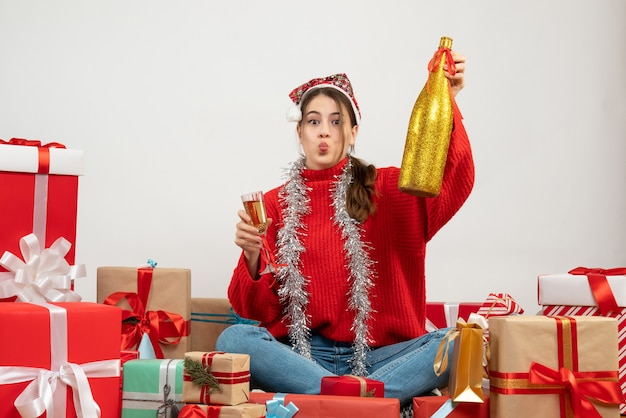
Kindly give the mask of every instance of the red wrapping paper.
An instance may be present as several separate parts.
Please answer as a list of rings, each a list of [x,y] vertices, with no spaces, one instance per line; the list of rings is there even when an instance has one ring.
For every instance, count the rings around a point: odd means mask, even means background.
[[[422,397],[417,397],[413,398],[413,418],[428,418],[432,416],[441,409],[443,405],[450,400],[450,396],[426,396]],[[489,418],[489,411],[488,396],[485,396],[485,403],[453,403],[454,409],[445,416],[449,418]]]
[[[348,396],[318,395],[287,394],[284,401],[287,404],[293,402],[299,410],[294,417],[299,418],[335,418],[358,417],[398,418],[400,411],[399,399],[395,398],[379,398]],[[264,403],[273,398],[275,394],[263,392],[250,392],[250,398],[249,402]]]
[[[100,407],[102,418],[115,418],[119,415],[120,389],[119,364],[120,354],[119,345],[121,309],[87,302],[70,302],[49,304],[67,309],[67,362],[79,365],[98,361],[115,360],[117,376],[101,377],[88,377],[89,384],[93,398]],[[0,308],[0,367],[26,367],[50,370],[52,357],[50,319],[51,313],[46,307],[29,303],[1,303]],[[0,418],[22,418],[14,406],[15,400],[30,382],[0,384]],[[72,389],[58,382],[58,390],[65,390],[66,408],[61,410],[57,409],[61,405],[55,404],[55,418],[63,417],[72,418],[76,416]],[[59,346],[52,350],[58,355]],[[0,375],[0,380],[5,376]]]
[[[41,164],[43,156],[39,156],[40,161],[39,168],[35,162],[33,172],[17,171],[18,162],[11,161],[11,167],[5,167],[0,163],[0,199],[3,203],[0,208],[0,257],[5,250],[15,254],[20,254],[19,241],[22,237],[35,232],[44,248],[49,248],[57,238],[62,237],[69,241],[72,245],[65,258],[70,265],[74,264],[76,236],[78,175],[56,174],[48,174],[50,169],[59,153],[70,153],[70,158],[80,160],[77,164],[82,166],[82,153],[72,150],[55,149],[56,152],[48,155],[51,161],[46,164]],[[14,145],[2,140],[0,152],[13,147],[37,148],[36,146]],[[46,193],[37,193],[37,191],[48,189]],[[32,166],[29,161],[25,161],[26,166]],[[8,271],[0,266],[0,272]],[[41,188],[42,183],[48,187]]]
[[[320,392],[321,395],[360,396],[365,397],[384,397],[384,382],[357,376],[346,375],[344,376],[327,376],[322,378]]]
[[[468,320],[470,313],[476,313],[482,307],[483,303],[481,302],[463,302],[459,303],[449,302],[427,302],[426,306],[427,326],[426,325],[427,331],[451,327],[455,327],[458,319]]]

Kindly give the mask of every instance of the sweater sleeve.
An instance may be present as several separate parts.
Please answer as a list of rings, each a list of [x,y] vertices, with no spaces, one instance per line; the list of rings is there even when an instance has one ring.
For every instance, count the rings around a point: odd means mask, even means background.
[[[281,320],[282,308],[276,290],[278,286],[272,273],[263,274],[256,280],[250,275],[242,252],[233,273],[228,289],[228,297],[233,308],[239,315],[245,318],[259,321],[261,326],[267,327]],[[267,216],[273,219],[274,224],[270,225],[266,233],[271,248],[275,248],[276,228],[275,226],[278,214],[276,202],[272,199],[272,195],[268,193],[265,197]],[[266,267],[261,259],[260,263],[260,272]]]
[[[465,129],[462,122],[462,117],[456,106],[453,118],[453,125],[447,159],[440,194],[434,198],[425,198],[427,215],[427,220],[426,240],[429,241],[456,213],[468,198],[474,183],[474,166],[470,143]]]

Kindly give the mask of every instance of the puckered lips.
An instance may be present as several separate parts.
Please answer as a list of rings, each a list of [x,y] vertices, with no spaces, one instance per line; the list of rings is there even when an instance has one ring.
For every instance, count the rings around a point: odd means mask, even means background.
[[[327,143],[325,142],[321,142],[318,147],[320,153],[324,153],[328,152],[329,147]]]

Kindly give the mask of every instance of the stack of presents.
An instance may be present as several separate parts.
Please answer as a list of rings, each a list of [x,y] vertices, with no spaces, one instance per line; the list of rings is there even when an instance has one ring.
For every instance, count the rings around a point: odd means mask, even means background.
[[[327,377],[320,382],[320,395],[260,392],[250,388],[250,356],[215,351],[215,340],[226,327],[238,323],[254,323],[235,314],[225,298],[192,298],[190,269],[157,267],[153,262],[141,267],[99,267],[97,271],[97,302],[84,302],[74,290],[74,280],[85,279],[85,267],[74,262],[78,181],[83,172],[83,154],[60,145],[15,139],[0,142],[0,194],[3,203],[0,221],[0,418],[65,417],[139,418],[144,417],[186,418],[263,417],[271,418],[354,417],[398,418],[400,411],[399,399],[384,397],[384,383],[357,376]],[[617,417],[626,412],[626,334],[624,316],[626,309],[626,269],[598,269],[576,268],[566,273],[538,275],[538,299],[543,311],[529,315],[507,294],[491,294],[479,302],[427,304],[427,330],[450,328],[433,367],[437,374],[449,370],[450,383],[440,396],[426,396],[413,398],[413,417]]]

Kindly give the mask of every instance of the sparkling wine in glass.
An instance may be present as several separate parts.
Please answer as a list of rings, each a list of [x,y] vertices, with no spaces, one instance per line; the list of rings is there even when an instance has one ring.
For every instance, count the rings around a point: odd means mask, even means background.
[[[265,233],[267,226],[267,220],[262,191],[257,191],[248,193],[241,196],[246,213],[251,217],[253,225],[256,227],[261,234]]]
[[[262,190],[245,194],[241,196],[244,207],[246,212],[251,218],[252,223],[262,235],[263,246],[261,250],[261,256],[266,265],[265,269],[259,274],[272,273],[277,273],[276,266],[273,255],[270,250],[265,234],[267,227],[267,219]]]

